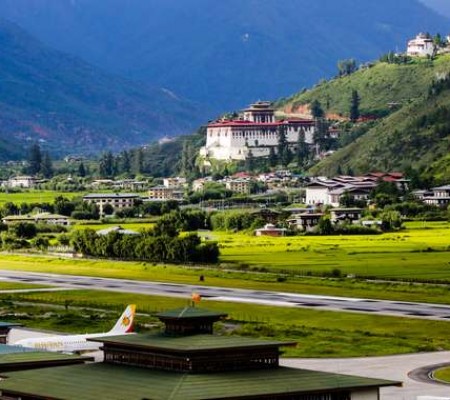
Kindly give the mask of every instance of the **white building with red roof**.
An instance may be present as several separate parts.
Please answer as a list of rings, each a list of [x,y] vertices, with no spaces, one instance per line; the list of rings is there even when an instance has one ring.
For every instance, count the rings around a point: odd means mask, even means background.
[[[275,113],[269,102],[256,102],[244,111],[238,119],[228,120],[222,119],[208,124],[207,131],[206,145],[199,152],[205,159],[210,158],[220,160],[244,160],[250,156],[255,157],[268,157],[272,148],[277,151],[281,132],[284,132],[289,147],[294,150],[299,138],[309,145],[314,144],[314,138],[315,124],[313,120],[305,119],[287,119],[279,121],[275,120]]]
[[[418,57],[432,56],[435,50],[435,46],[432,38],[428,35],[423,33],[419,33],[416,38],[409,41],[407,49],[407,55],[412,56],[420,56]]]

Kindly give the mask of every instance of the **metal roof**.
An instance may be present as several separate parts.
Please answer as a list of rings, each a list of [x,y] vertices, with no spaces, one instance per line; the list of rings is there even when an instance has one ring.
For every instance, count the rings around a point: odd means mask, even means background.
[[[399,382],[384,380],[281,367],[273,369],[201,374],[192,374],[168,372],[135,367],[97,363],[95,364],[49,368],[36,370],[7,373],[8,379],[0,381],[0,389],[5,394],[31,394],[50,399],[81,400],[96,400],[100,399],[117,400],[127,399],[132,400],[150,399],[155,400],[190,400],[240,398],[288,393],[293,395],[310,393],[340,391],[398,385]]]

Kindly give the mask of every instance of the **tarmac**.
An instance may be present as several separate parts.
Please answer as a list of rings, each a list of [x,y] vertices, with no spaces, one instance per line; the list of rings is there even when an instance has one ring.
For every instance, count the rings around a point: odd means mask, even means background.
[[[340,359],[282,359],[281,363],[286,366],[346,374],[399,381],[403,382],[402,387],[393,387],[381,388],[380,393],[380,400],[416,400],[418,396],[450,397],[450,385],[441,384],[427,379],[428,375],[423,371],[429,371],[433,366],[445,364],[450,364],[450,351],[444,352],[422,353],[381,357],[354,358]]]

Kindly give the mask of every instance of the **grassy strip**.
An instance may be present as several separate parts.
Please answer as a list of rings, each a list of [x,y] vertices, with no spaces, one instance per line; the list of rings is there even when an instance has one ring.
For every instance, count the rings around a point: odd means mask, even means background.
[[[48,191],[30,190],[16,193],[12,193],[0,192],[0,206],[7,202],[12,202],[17,204],[26,203],[53,203],[55,198],[59,196],[63,196],[71,199],[75,197],[83,196],[84,193],[76,192],[68,192]]]
[[[282,340],[291,340],[298,341],[297,347],[286,349],[285,356],[298,357],[332,357],[373,356],[450,349],[450,340],[448,336],[448,322],[425,320],[325,311],[218,302],[204,300],[200,307],[228,312],[229,317],[222,326],[223,334],[238,334],[255,337]],[[137,303],[137,310],[142,313],[153,314],[159,311],[182,306],[188,304],[186,299],[104,292],[80,291],[54,293],[24,294],[10,296],[0,295],[1,303],[9,305],[9,309],[14,309],[13,301],[46,303],[63,305],[70,304],[68,312],[61,310],[53,326],[47,320],[45,327],[64,331],[94,331],[99,328],[98,324],[90,324],[90,317],[84,320],[85,329],[81,326],[80,319],[74,317],[73,306],[111,309],[118,313],[129,303]],[[114,322],[115,315],[111,315],[102,321],[104,330],[108,330]],[[43,323],[40,318],[26,321],[29,326],[42,327]],[[145,318],[138,315],[138,323],[156,322],[155,318]],[[48,313],[48,309],[43,310]]]
[[[30,284],[11,282],[0,282],[0,291],[7,290],[13,290],[34,289],[39,289],[52,287],[53,286],[42,285]]]
[[[450,383],[450,367],[445,367],[447,368],[442,368],[437,370],[433,372],[433,377],[441,381],[442,381]]]

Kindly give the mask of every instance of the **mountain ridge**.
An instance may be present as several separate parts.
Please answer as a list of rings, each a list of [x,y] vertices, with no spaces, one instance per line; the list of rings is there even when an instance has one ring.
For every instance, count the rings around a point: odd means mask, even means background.
[[[393,47],[404,47],[407,39],[421,30],[445,32],[450,24],[448,19],[438,15],[416,0],[379,1],[329,0],[288,0],[281,2],[273,0],[229,0],[225,2],[212,2],[208,0],[136,0],[131,7],[124,7],[124,0],[61,0],[57,2],[46,0],[3,0],[1,14],[29,30],[43,41],[56,48],[69,52],[105,69],[132,79],[148,82],[205,105],[204,120],[223,112],[242,108],[254,100],[280,98],[334,74],[336,60],[354,56],[361,61],[373,59]]]

